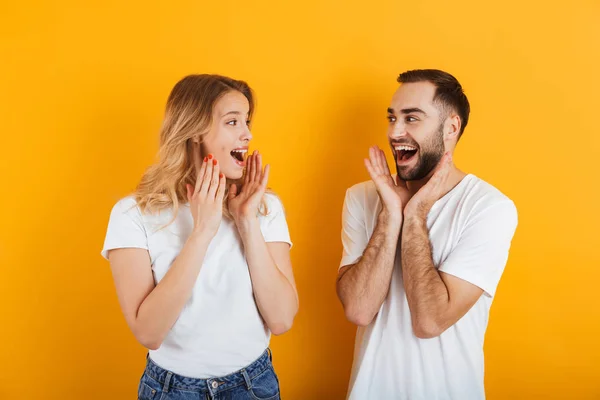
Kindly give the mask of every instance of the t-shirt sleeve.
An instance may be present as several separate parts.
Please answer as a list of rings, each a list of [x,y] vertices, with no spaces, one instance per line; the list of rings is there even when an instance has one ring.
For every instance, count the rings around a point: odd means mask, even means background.
[[[469,218],[465,227],[462,232],[457,244],[448,257],[442,263],[439,270],[469,282],[481,288],[489,297],[493,297],[507,261],[510,246],[518,222],[517,211],[513,201],[506,200],[488,206],[482,210],[476,212]]]
[[[113,249],[126,248],[135,248],[148,249],[148,242],[146,232],[142,220],[142,215],[133,198],[125,198],[117,203],[112,210],[109,221],[103,249],[101,253],[103,257],[108,259],[108,251]]]
[[[265,199],[268,210],[268,214],[262,218],[261,225],[261,231],[266,242],[283,242],[288,243],[291,248],[292,244],[282,202],[280,200],[276,195],[270,194],[266,194]]]
[[[368,244],[369,239],[365,223],[364,212],[364,207],[355,197],[351,189],[348,189],[344,201],[342,216],[342,227],[341,236],[343,248],[343,252],[341,262],[339,268],[356,263],[362,256]]]

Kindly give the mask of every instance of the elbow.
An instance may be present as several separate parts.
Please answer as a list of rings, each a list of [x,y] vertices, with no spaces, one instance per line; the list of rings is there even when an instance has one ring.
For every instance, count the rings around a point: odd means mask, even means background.
[[[364,327],[370,325],[374,318],[373,314],[360,309],[354,309],[354,307],[346,306],[345,309],[345,315],[347,320],[352,323],[360,327]]]
[[[141,345],[150,350],[158,350],[162,344],[164,338],[158,337],[157,335],[153,335],[142,332],[135,332],[135,336],[137,340]]]
[[[269,329],[273,335],[278,336],[283,334],[287,332],[291,329],[293,322],[293,318],[288,321],[280,321],[276,323],[273,323],[269,325]]]
[[[428,319],[430,320],[413,320],[412,326],[414,334],[417,338],[422,339],[429,339],[437,337],[441,335],[446,329],[434,320]]]
[[[140,341],[141,344],[146,348],[154,351],[159,349],[162,343],[158,341],[148,341],[144,342]]]

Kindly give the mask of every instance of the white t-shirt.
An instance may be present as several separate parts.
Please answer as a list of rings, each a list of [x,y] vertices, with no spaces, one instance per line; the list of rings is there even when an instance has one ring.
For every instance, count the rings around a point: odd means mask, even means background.
[[[184,376],[203,379],[223,376],[241,369],[257,359],[269,345],[270,333],[259,313],[253,295],[253,289],[241,239],[234,222],[224,218],[206,253],[199,275],[190,297],[159,349],[149,352],[151,360],[163,368]],[[139,248],[148,250],[155,283],[162,279],[182,249],[193,228],[193,221],[189,205],[181,206],[174,222],[163,229],[159,229],[172,219],[172,210],[165,210],[156,215],[142,214],[133,197],[127,197],[118,202],[114,207],[111,214],[102,254],[106,259],[108,250],[120,248]],[[262,233],[266,242],[291,242],[282,204],[275,195],[268,194],[264,196],[269,210],[268,216],[259,216]]]
[[[403,283],[399,250],[397,253],[389,291],[377,315],[369,326],[357,328],[353,367],[348,396],[350,400],[377,399],[437,400],[448,399],[460,400],[485,399],[483,342],[493,296],[507,260],[509,248],[517,223],[517,213],[513,202],[492,186],[472,175],[467,175],[457,186],[435,203],[427,218],[434,263],[439,270],[465,280],[483,289],[484,293],[476,303],[459,321],[436,338],[420,339],[413,334],[409,307]],[[344,205],[342,237],[343,255],[340,267],[356,263],[362,255],[375,228],[381,205],[374,183],[370,181],[355,185],[347,191]]]

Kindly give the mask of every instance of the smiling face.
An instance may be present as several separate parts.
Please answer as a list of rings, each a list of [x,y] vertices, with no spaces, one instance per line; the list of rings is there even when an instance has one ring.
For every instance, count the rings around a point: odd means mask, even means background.
[[[249,128],[250,123],[249,118],[250,105],[247,98],[238,91],[233,90],[224,94],[215,104],[213,109],[211,126],[202,143],[202,152],[204,156],[211,154],[218,160],[220,169],[226,178],[234,180],[240,179],[243,175],[249,143],[252,138]]]
[[[438,164],[446,150],[445,135],[446,118],[440,105],[434,102],[434,98],[436,87],[430,82],[403,83],[393,96],[388,112],[388,138],[395,159],[399,177],[404,181],[420,180],[428,176]]]

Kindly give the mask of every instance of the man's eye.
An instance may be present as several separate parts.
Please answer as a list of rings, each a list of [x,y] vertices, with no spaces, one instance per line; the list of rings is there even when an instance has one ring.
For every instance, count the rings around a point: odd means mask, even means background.
[[[409,117],[406,117],[406,121],[409,122],[413,122],[417,121],[417,118],[411,116],[407,116]]]
[[[396,121],[396,117],[392,116],[387,116],[388,121],[391,123],[395,122]]]

